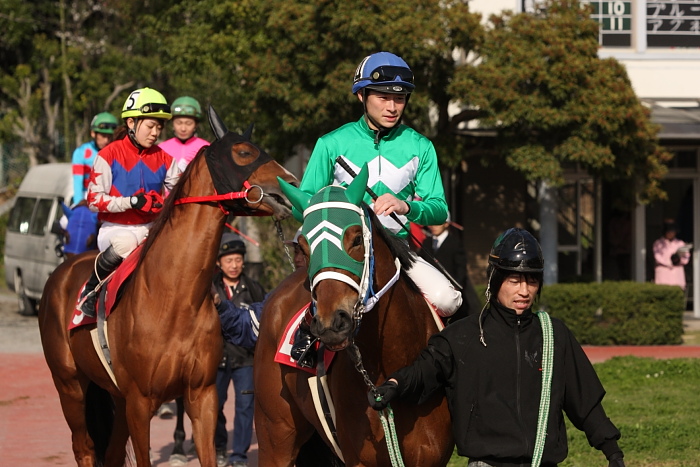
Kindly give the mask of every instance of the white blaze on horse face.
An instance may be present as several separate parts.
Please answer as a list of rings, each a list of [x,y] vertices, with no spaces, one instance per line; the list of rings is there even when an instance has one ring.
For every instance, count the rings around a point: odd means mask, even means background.
[[[334,244],[337,248],[342,249],[342,239],[343,229],[327,221],[323,221],[307,234],[307,239],[311,240],[309,247],[312,255],[316,248],[323,240],[327,240]],[[313,239],[313,237],[323,229],[327,229],[328,230],[320,234],[317,238]],[[336,233],[335,237],[331,232]]]

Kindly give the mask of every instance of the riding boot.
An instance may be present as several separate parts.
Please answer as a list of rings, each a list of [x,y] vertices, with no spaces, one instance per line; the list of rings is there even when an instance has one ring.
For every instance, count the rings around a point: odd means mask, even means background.
[[[307,309],[306,314],[300,323],[297,332],[295,333],[294,340],[290,353],[291,357],[295,359],[300,367],[315,368],[317,363],[316,345],[314,345],[318,339],[311,334],[309,321],[312,318]]]
[[[88,280],[81,294],[81,301],[79,307],[83,314],[89,317],[95,317],[98,294],[95,289],[99,284],[104,279],[121,264],[123,258],[117,254],[113,247],[111,246],[98,255],[95,264],[95,268],[91,276]]]

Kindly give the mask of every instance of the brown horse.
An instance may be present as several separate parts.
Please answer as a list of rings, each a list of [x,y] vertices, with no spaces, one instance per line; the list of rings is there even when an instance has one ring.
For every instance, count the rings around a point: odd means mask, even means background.
[[[108,339],[116,385],[112,381],[93,346],[90,330],[94,325],[68,330],[80,288],[93,268],[96,253],[87,253],[70,259],[57,268],[47,282],[40,306],[39,323],[44,353],[60,398],[63,413],[72,432],[72,445],[77,464],[86,467],[96,465],[123,466],[125,458],[125,446],[130,435],[138,466],[149,466],[150,420],[162,402],[182,396],[193,427],[193,435],[202,467],[215,467],[214,433],[218,404],[215,386],[216,369],[222,354],[222,340],[219,321],[210,293],[213,268],[226,217],[224,206],[244,215],[262,213],[284,219],[290,212],[275,178],[279,176],[293,183],[297,180],[250,140],[251,127],[242,135],[229,131],[210,106],[208,115],[217,140],[197,155],[167,198],[162,212],[153,225],[134,272],[126,284],[108,320]],[[232,193],[241,193],[245,182],[247,195],[237,200]]]
[[[348,188],[328,187],[311,197],[281,182],[283,190],[298,212],[305,212],[300,243],[309,259],[309,271],[298,270],[281,283],[268,298],[264,310],[255,356],[254,372],[256,433],[258,438],[260,466],[291,466],[299,448],[315,432],[324,433],[313,403],[309,383],[310,373],[272,362],[285,327],[293,315],[314,297],[316,310],[310,329],[327,348],[337,351],[327,374],[329,390],[335,409],[336,438],[346,465],[391,465],[379,414],[369,407],[367,398],[368,386],[358,369],[363,367],[371,384],[381,384],[390,373],[412,362],[438,328],[421,293],[402,271],[394,284],[390,285],[398,273],[396,258],[404,268],[413,261],[408,248],[402,241],[388,235],[371,211],[358,212],[367,181],[366,167]],[[446,466],[454,447],[446,398],[442,392],[421,405],[400,402],[392,403],[401,455],[408,466]],[[390,287],[363,317],[365,285],[378,292],[388,283]],[[374,261],[374,273],[364,271],[371,257]],[[355,347],[362,358],[352,357]]]

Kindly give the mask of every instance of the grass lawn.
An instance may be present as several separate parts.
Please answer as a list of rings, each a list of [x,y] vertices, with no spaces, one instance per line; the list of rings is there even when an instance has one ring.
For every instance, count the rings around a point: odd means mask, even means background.
[[[619,444],[625,454],[626,465],[632,467],[685,467],[700,466],[700,451],[698,437],[700,410],[700,359],[677,359],[661,360],[633,357],[616,357],[605,362],[594,365],[607,393],[603,403],[608,415],[623,434]],[[584,434],[567,422],[569,449],[569,457],[559,466],[564,467],[604,467],[608,464],[602,453],[590,447]],[[455,456],[448,465],[452,467],[466,467],[467,459]]]

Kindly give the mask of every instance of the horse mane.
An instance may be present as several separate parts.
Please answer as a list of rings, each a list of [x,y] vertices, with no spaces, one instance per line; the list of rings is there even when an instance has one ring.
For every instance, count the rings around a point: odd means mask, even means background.
[[[173,189],[164,200],[164,204],[161,211],[154,221],[150,229],[145,243],[141,251],[141,260],[150,248],[155,238],[169,220],[173,209],[175,205],[175,200],[180,198],[184,189],[185,181],[189,178],[196,160],[200,158],[205,151],[206,147],[203,147],[188,165]]]
[[[379,220],[377,216],[369,206],[363,203],[363,205],[369,217],[374,233],[380,237],[387,246],[393,256],[399,259],[402,270],[406,271],[412,267],[416,260],[415,256],[411,251],[407,242],[389,233]],[[419,290],[407,274],[403,274],[404,279],[415,289]]]

